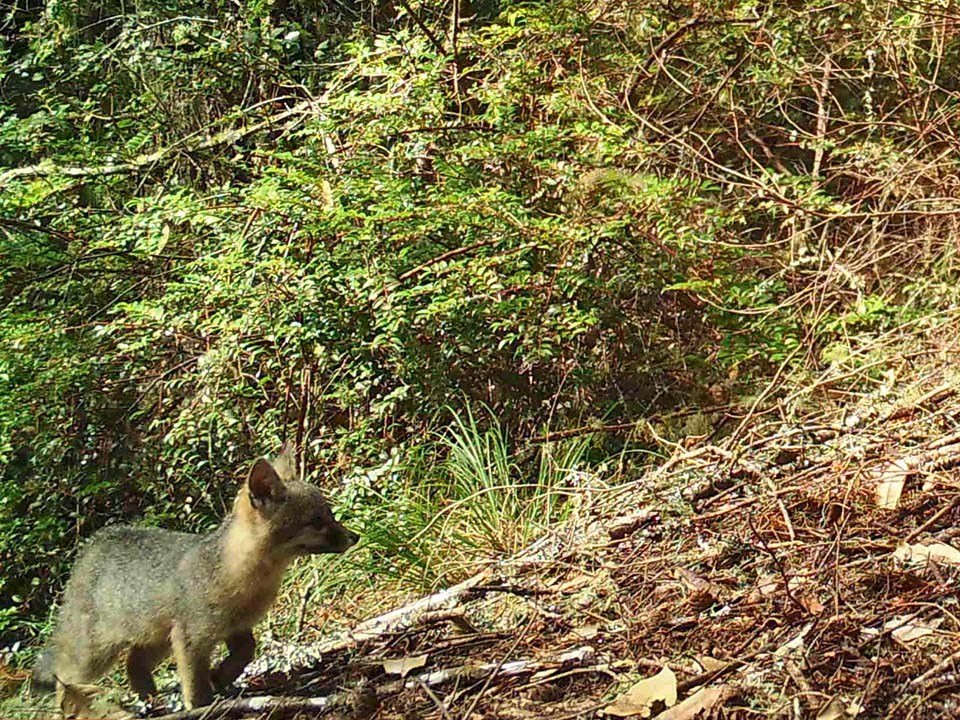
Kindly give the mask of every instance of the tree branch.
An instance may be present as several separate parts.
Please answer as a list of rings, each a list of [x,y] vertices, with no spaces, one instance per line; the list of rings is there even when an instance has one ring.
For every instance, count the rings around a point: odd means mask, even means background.
[[[225,130],[182,147],[174,146],[163,148],[137,157],[130,161],[93,166],[59,166],[47,159],[35,165],[12,169],[0,174],[0,188],[17,178],[36,178],[57,176],[78,178],[91,177],[101,177],[135,172],[145,167],[167,161],[179,153],[190,153],[232,143],[272,125],[280,123],[291,117],[305,114],[314,103],[310,100],[298,104],[292,108],[247,127]]]
[[[446,51],[443,45],[436,36],[425,24],[416,12],[410,6],[407,0],[400,0],[400,3],[437,51],[440,55],[445,55]]]

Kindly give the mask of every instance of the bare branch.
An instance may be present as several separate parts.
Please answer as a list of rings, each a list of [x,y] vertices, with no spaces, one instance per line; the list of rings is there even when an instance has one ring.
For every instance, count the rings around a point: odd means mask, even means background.
[[[0,188],[17,178],[68,177],[78,178],[91,177],[102,177],[136,172],[146,167],[166,162],[183,153],[190,153],[232,143],[266,128],[283,122],[294,116],[298,122],[300,117],[309,112],[314,103],[310,101],[304,101],[287,110],[246,127],[225,130],[182,147],[177,145],[164,148],[137,157],[130,161],[93,166],[59,166],[49,161],[44,161],[35,165],[12,169],[0,174]]]

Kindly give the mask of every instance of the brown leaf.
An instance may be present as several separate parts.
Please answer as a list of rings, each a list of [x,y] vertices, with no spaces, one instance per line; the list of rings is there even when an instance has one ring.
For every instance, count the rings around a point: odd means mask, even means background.
[[[913,565],[924,565],[932,562],[941,564],[960,565],[960,551],[945,543],[935,542],[927,544],[900,544],[893,553],[894,558]]]
[[[916,461],[910,458],[897,458],[885,464],[872,474],[876,483],[875,494],[876,505],[882,509],[892,510],[897,508],[906,479],[915,471]]]
[[[608,527],[608,534],[611,539],[616,540],[624,538],[634,533],[645,525],[656,521],[658,517],[656,511],[649,509],[643,509],[629,515],[618,517],[612,520]]]
[[[721,591],[720,587],[710,581],[683,567],[677,567],[674,572],[676,577],[681,581],[688,593],[688,601],[696,608],[703,609],[717,602],[720,596]]]
[[[694,720],[701,712],[708,711],[734,694],[733,688],[728,685],[723,685],[717,687],[703,688],[675,706],[657,715],[655,720]]]
[[[846,716],[846,711],[844,702],[838,697],[834,697],[825,705],[821,708],[816,717],[816,720],[843,720]]]
[[[799,600],[806,610],[812,615],[819,615],[824,611],[825,607],[815,595],[811,594],[805,594],[800,597]]]
[[[764,575],[759,577],[755,585],[747,595],[744,601],[749,605],[762,603],[766,599],[776,594],[779,588],[780,581],[778,576],[772,575]]]
[[[694,658],[705,673],[706,672],[713,672],[725,668],[729,663],[729,661],[720,660],[711,656],[699,655]]]
[[[591,639],[597,636],[601,629],[601,625],[594,623],[573,628],[571,631],[571,635],[575,638],[579,640]]]
[[[656,675],[638,682],[603,709],[605,714],[617,717],[626,717],[637,715],[646,718],[651,716],[654,706],[659,703],[663,703],[668,708],[674,705],[677,699],[677,680],[675,674],[666,666]]]
[[[839,697],[835,697],[820,709],[815,720],[846,720],[856,718],[863,710],[857,702],[846,703]]]
[[[411,656],[400,658],[387,659],[383,660],[382,665],[385,673],[392,675],[400,675],[401,678],[405,677],[411,671],[422,667],[426,664],[428,656],[426,653],[421,655]]]
[[[578,574],[566,580],[555,588],[557,592],[567,594],[591,585],[596,580],[595,576],[587,574]]]
[[[942,624],[943,618],[935,618],[929,621],[910,615],[896,616],[884,623],[882,630],[889,632],[891,637],[902,645],[906,645],[918,639],[932,634]],[[866,637],[875,637],[881,635],[881,630],[874,628],[863,628],[860,633]]]
[[[698,593],[709,592],[712,587],[712,583],[708,580],[685,568],[678,566],[675,570],[675,574],[679,580],[683,583],[690,592]]]

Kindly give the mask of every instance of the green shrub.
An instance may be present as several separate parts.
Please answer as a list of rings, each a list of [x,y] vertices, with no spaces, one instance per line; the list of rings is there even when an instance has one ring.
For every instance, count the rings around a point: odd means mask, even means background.
[[[433,582],[437,564],[409,539],[442,516],[444,537],[489,553],[514,551],[563,511],[563,475],[524,445],[545,427],[630,423],[679,406],[733,404],[763,386],[820,370],[902,322],[952,303],[956,272],[951,230],[954,124],[955,39],[921,10],[901,3],[732,5],[664,6],[660,3],[608,2],[601,15],[562,1],[475,3],[453,39],[447,3],[415,2],[401,12],[388,5],[275,3],[111,6],[64,3],[12,13],[0,49],[5,74],[0,110],[0,556],[5,574],[0,609],[9,629],[43,616],[79,540],[107,521],[133,518],[200,530],[221,517],[249,460],[291,437],[301,445],[311,476],[337,482],[348,468],[379,466],[391,456],[437,460],[434,432],[448,427],[446,469],[416,472],[416,483],[348,490],[343,502],[358,513],[365,502],[376,544],[402,555],[397,565]],[[591,451],[621,452],[626,434],[609,433]],[[574,464],[584,451],[573,446],[556,467]]]

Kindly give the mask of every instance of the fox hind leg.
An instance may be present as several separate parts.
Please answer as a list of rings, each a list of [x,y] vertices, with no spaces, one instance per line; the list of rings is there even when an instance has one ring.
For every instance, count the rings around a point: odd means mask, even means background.
[[[110,646],[98,646],[88,637],[78,636],[71,641],[66,641],[61,637],[54,647],[53,674],[56,687],[57,704],[65,717],[89,715],[93,697],[96,692],[96,687],[90,684],[107,673],[116,660],[120,650]]]
[[[213,671],[212,678],[215,689],[221,690],[229,686],[242,672],[254,657],[256,642],[252,633],[248,630],[236,633],[227,638],[226,643],[229,653]]]
[[[169,647],[165,645],[157,645],[153,646],[135,646],[129,650],[126,660],[126,671],[131,686],[141,700],[145,700],[157,692],[152,672],[155,667],[169,652]]]

